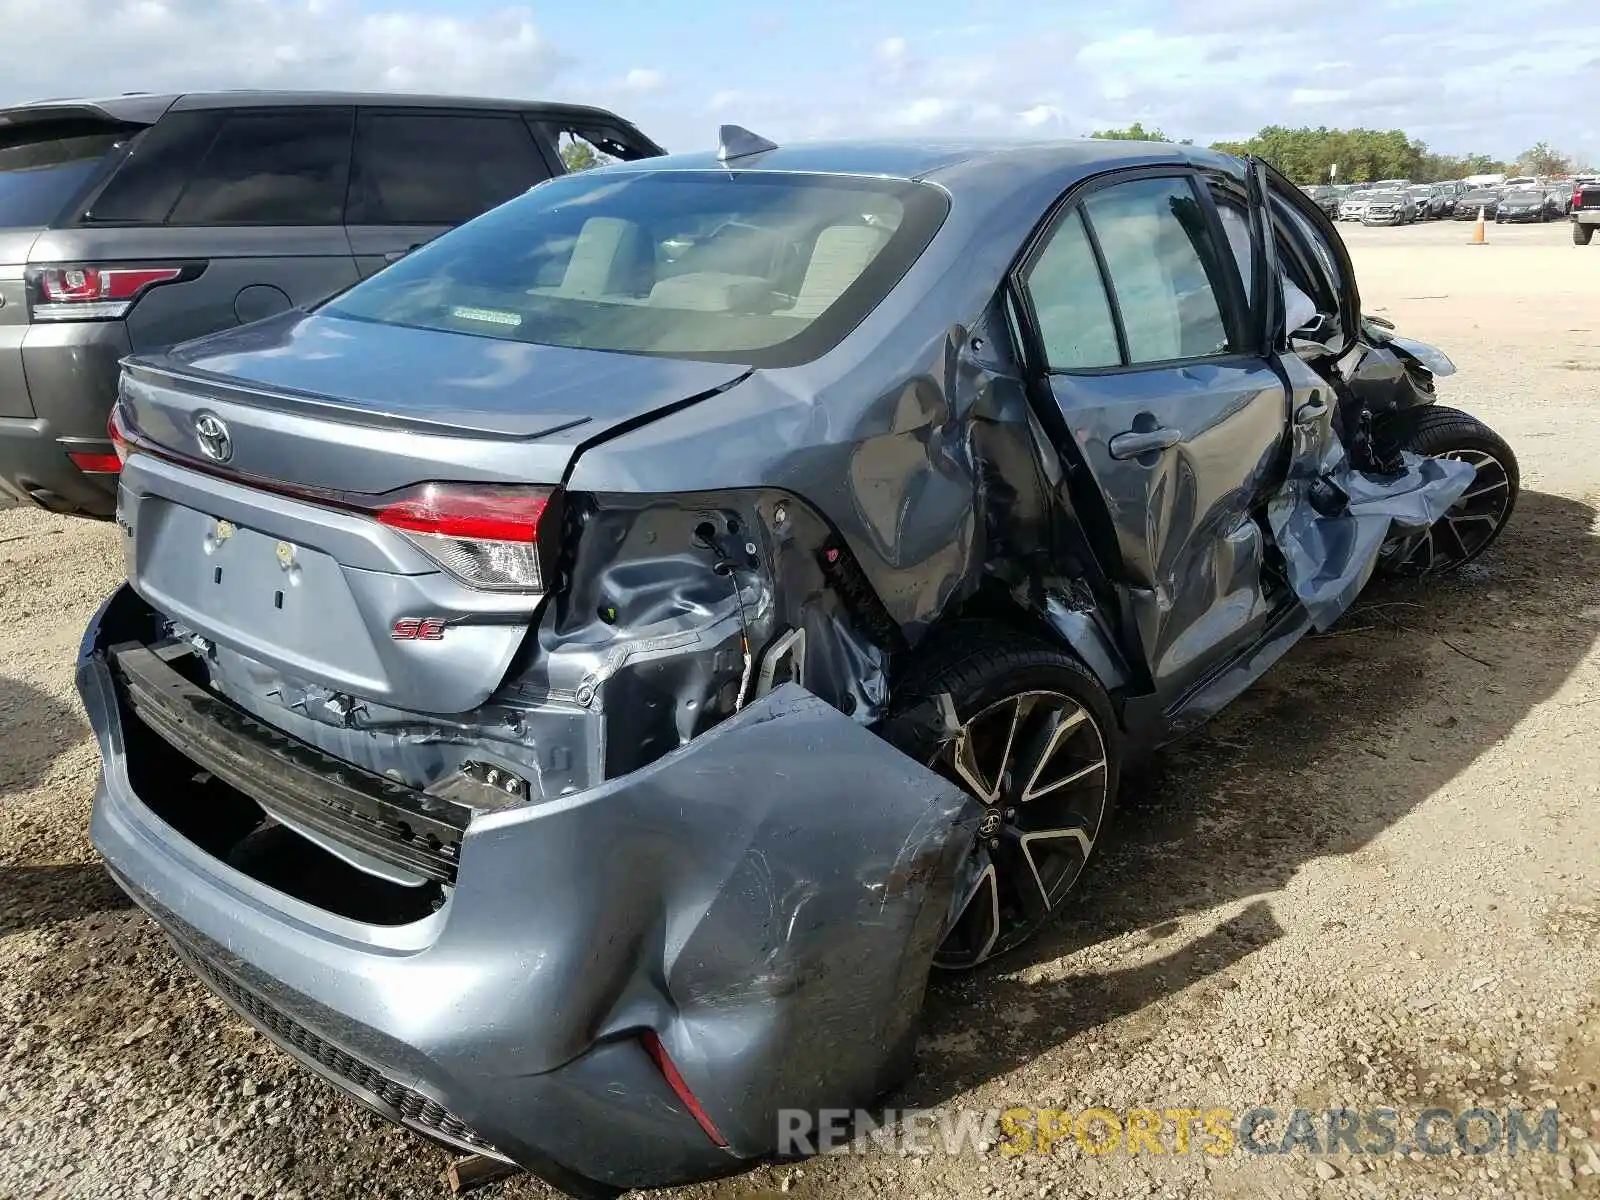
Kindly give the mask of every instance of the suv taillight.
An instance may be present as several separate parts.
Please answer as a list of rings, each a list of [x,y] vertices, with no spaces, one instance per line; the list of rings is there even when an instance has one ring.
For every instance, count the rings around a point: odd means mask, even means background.
[[[31,272],[33,287],[31,319],[36,322],[121,319],[142,295],[153,287],[198,275],[197,268],[184,266],[85,266],[37,267]]]
[[[449,573],[472,587],[499,591],[542,592],[546,590],[559,513],[559,492],[546,487],[429,483],[386,497],[369,510],[377,521],[402,533],[410,542]]]

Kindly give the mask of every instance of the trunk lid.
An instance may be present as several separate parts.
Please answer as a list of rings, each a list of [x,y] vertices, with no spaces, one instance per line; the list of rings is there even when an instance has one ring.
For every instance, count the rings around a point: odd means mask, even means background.
[[[193,418],[209,405],[233,427],[233,471],[305,486],[379,492],[438,477],[443,468],[456,480],[560,483],[578,447],[729,386],[749,372],[744,366],[547,346],[293,312],[129,362],[122,390],[128,412],[145,435],[179,453],[200,457]]]
[[[132,454],[123,471],[119,500],[127,578],[152,605],[193,632],[291,678],[328,689],[326,702],[342,712],[352,696],[415,712],[458,715],[479,707],[497,689],[543,602],[539,594],[483,590],[447,572],[404,533],[319,493],[385,493],[427,482],[559,485],[583,445],[722,389],[748,373],[742,366],[546,347],[298,314],[287,315],[127,363],[120,389],[120,416],[153,452]],[[401,637],[397,624],[440,621],[439,638]],[[224,428],[228,451],[216,462],[216,422]]]

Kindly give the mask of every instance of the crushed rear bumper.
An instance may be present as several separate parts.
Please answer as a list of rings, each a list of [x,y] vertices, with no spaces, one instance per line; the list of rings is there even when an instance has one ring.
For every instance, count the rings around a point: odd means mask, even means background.
[[[576,794],[474,816],[461,833],[457,874],[432,915],[399,924],[365,924],[277,891],[211,854],[167,824],[130,779],[130,749],[160,730],[141,721],[108,656],[108,642],[125,640],[117,609],[139,603],[124,588],[99,613],[82,644],[77,680],[104,758],[91,833],[112,874],[163,928],[199,976],[287,1051],[379,1112],[443,1143],[507,1159],[576,1195],[599,1195],[727,1175],[774,1151],[781,1109],[856,1108],[895,1085],[908,1067],[929,966],[950,907],[952,879],[974,832],[974,808],[961,792],[794,684],[783,686],[680,749],[631,774]],[[657,1068],[640,1038],[653,1031],[726,1145],[715,1145]]]

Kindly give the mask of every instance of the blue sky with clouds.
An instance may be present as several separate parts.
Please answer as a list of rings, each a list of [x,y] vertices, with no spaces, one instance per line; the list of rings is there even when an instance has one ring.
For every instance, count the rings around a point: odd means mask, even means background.
[[[1600,11],[1592,0],[1414,0],[1410,2],[1246,0],[1126,0],[1113,6],[1044,0],[821,0],[784,4],[710,0],[523,0],[116,0],[0,0],[0,103],[80,91],[254,86],[453,91],[580,100],[615,107],[673,149],[709,146],[718,121],[738,121],[780,141],[857,134],[1076,134],[1137,119],[1201,141],[1243,136],[1268,123],[1401,127],[1438,149],[1512,155],[1540,139],[1600,161]]]

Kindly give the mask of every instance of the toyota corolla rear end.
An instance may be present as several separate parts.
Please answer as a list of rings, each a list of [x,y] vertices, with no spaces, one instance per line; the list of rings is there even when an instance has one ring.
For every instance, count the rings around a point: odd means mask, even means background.
[[[726,178],[642,173],[564,179],[456,232],[314,315],[292,314],[127,365],[112,428],[123,461],[117,511],[129,583],[100,612],[82,644],[78,681],[105,759],[92,836],[113,875],[155,919],[201,978],[287,1051],[382,1114],[449,1146],[508,1160],[577,1195],[715,1177],[772,1151],[783,1108],[852,1107],[880,1094],[906,1068],[927,971],[971,828],[963,794],[869,732],[836,596],[849,557],[803,498],[758,486],[692,496],[592,495],[564,486],[585,447],[735,390],[759,366],[817,352],[792,337],[824,334],[837,304],[876,302],[853,282],[880,255],[915,256],[937,228],[943,200],[909,182],[745,184],[727,200],[781,228],[815,228],[820,271],[800,270],[797,297],[741,299],[737,322],[705,320],[759,287],[745,246],[716,239]],[[634,281],[638,211],[660,217],[673,202],[689,232],[670,238],[688,259],[663,287]],[[517,258],[531,246],[561,253],[558,269]],[[508,336],[540,319],[550,341]],[[482,286],[439,299],[465,271]],[[543,237],[576,212],[570,238]],[[491,296],[496,271],[517,287]]]

